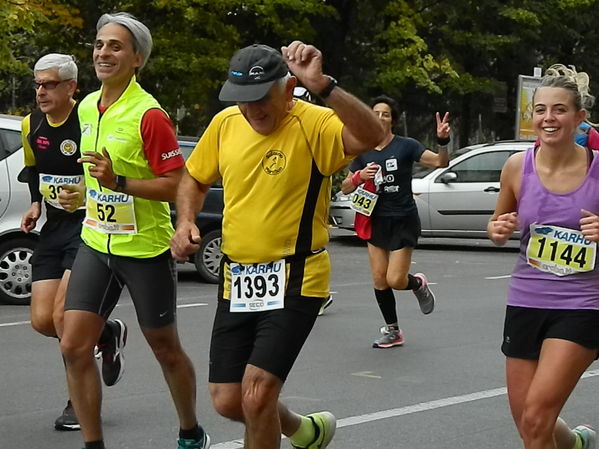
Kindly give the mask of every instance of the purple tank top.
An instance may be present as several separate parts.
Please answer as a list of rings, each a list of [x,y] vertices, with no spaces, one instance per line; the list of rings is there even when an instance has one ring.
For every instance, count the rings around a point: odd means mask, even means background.
[[[573,191],[565,194],[558,194],[548,191],[541,183],[537,175],[534,161],[535,149],[529,149],[525,153],[520,192],[517,209],[521,236],[519,257],[512,274],[508,294],[508,305],[534,308],[557,309],[592,309],[599,310],[599,261],[595,261],[594,271],[561,276],[541,271],[527,264],[526,250],[531,236],[530,224],[551,225],[580,231],[581,208],[599,215],[599,153],[593,152],[593,158],[586,177],[581,185]]]

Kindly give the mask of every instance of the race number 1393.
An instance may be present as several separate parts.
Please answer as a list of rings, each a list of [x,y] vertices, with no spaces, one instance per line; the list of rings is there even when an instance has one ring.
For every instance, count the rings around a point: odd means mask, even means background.
[[[250,264],[231,263],[230,267],[231,275],[231,304],[230,308],[231,312],[253,312],[283,308],[284,304],[285,274],[285,260],[280,260],[274,262]]]

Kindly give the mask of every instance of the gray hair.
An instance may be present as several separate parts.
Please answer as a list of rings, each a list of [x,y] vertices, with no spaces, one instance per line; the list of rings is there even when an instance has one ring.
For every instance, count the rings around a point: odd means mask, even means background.
[[[278,88],[278,89],[283,90],[286,86],[288,81],[292,76],[293,75],[289,72],[286,72],[288,73],[284,76],[278,79],[275,84]]]
[[[112,14],[103,14],[98,20],[96,28],[98,32],[103,26],[113,23],[120,25],[127,29],[131,33],[132,37],[133,46],[136,53],[142,55],[142,62],[137,71],[140,71],[145,65],[151,53],[153,43],[150,31],[146,26],[132,15],[125,12],[120,12]]]
[[[63,54],[54,53],[50,53],[38,59],[34,66],[34,73],[57,68],[60,81],[69,80],[77,80],[78,72],[78,68],[72,56]]]

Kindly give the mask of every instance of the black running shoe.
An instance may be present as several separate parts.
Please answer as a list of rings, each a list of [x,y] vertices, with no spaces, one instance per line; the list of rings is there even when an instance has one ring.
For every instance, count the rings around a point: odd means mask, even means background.
[[[121,379],[124,372],[124,362],[123,349],[126,344],[127,338],[127,327],[124,322],[118,319],[107,320],[106,325],[111,331],[112,335],[109,342],[100,347],[102,355],[102,376],[104,383],[108,386],[113,386]]]
[[[55,429],[61,431],[73,431],[80,430],[80,425],[74,411],[74,409],[70,400],[68,400],[67,404],[61,415],[55,420]]]

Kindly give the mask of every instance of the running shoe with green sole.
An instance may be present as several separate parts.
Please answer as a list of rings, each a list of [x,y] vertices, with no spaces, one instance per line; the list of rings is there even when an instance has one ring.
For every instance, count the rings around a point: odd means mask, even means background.
[[[306,417],[312,421],[315,431],[315,438],[310,444],[304,447],[292,445],[295,449],[325,449],[331,441],[336,431],[336,417],[330,412],[324,411],[310,414],[309,413]]]
[[[209,449],[211,444],[210,436],[206,433],[204,433],[203,441],[192,440],[186,439],[178,439],[178,449]]]
[[[596,432],[593,428],[588,425],[579,425],[573,429],[573,432],[580,436],[583,444],[582,449],[595,449],[596,445]]]

